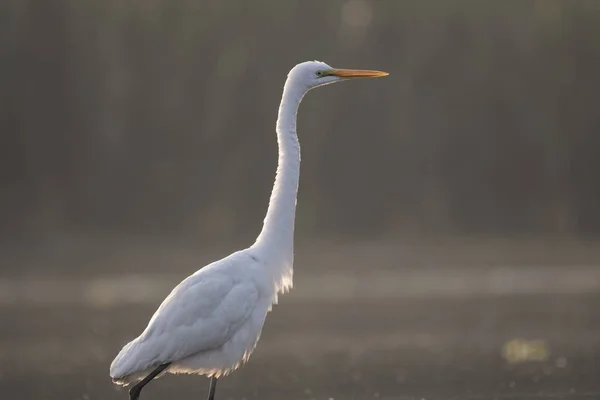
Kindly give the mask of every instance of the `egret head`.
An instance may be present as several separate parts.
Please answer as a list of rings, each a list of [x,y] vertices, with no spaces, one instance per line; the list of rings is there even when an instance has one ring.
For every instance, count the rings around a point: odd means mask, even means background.
[[[389,74],[381,71],[365,70],[341,69],[333,68],[325,63],[317,61],[308,61],[296,65],[290,72],[287,80],[295,86],[301,87],[307,91],[314,88],[328,84],[345,80],[359,78],[372,78],[385,76]]]

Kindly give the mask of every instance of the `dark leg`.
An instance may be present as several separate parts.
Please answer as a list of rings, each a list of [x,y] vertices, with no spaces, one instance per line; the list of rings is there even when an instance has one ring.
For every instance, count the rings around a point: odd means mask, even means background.
[[[217,382],[217,378],[213,376],[210,380],[210,385],[209,389],[208,400],[214,400],[214,396]]]
[[[154,369],[151,373],[138,383],[129,390],[129,394],[130,400],[137,400],[140,394],[143,387],[167,368],[171,363],[160,364],[156,369]]]

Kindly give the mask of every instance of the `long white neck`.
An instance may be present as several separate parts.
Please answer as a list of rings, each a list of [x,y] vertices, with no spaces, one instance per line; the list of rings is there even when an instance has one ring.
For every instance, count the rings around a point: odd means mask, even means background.
[[[291,287],[293,256],[294,228],[300,164],[300,148],[296,131],[297,110],[305,92],[291,85],[289,78],[284,87],[282,99],[280,104],[276,128],[278,144],[278,165],[274,184],[262,230],[259,235],[254,246],[262,250],[261,254],[270,267],[278,286],[278,291]]]

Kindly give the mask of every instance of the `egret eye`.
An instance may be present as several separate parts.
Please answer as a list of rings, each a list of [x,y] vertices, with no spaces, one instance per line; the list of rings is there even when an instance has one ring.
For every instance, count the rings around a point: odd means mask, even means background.
[[[324,76],[324,72],[322,71],[317,71],[316,73],[317,77],[322,77]]]

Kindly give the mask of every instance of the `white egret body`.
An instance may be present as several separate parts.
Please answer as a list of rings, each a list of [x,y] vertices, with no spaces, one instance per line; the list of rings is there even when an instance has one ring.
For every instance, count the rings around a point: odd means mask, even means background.
[[[284,293],[292,287],[294,226],[300,162],[300,149],[296,132],[296,114],[303,96],[312,88],[352,78],[384,76],[388,73],[376,71],[334,69],[324,63],[315,61],[298,64],[289,73],[284,88],[276,126],[279,155],[277,173],[262,231],[252,246],[206,266],[181,282],[162,303],[141,335],[125,345],[110,366],[110,375],[115,383],[125,385],[140,380],[130,391],[130,398],[136,399],[144,385],[163,372],[199,374],[211,377],[211,387],[209,398],[213,397],[217,378],[226,375],[248,359],[259,339],[266,315],[277,302],[278,294]]]

